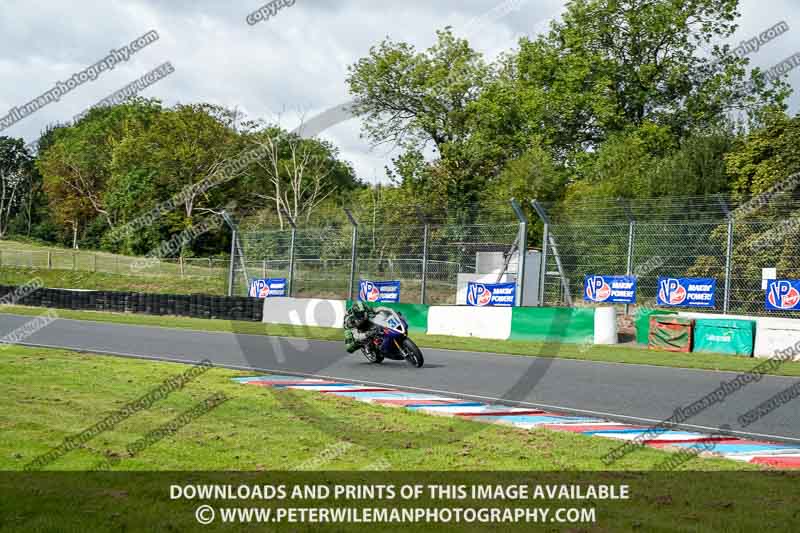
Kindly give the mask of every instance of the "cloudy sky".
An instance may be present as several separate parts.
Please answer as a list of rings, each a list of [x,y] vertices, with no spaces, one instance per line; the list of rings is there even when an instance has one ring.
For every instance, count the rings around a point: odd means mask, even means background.
[[[249,117],[278,121],[287,129],[298,127],[301,115],[307,119],[349,100],[345,82],[348,66],[367,54],[369,47],[386,37],[406,41],[421,49],[431,46],[437,29],[450,25],[490,59],[513,46],[520,35],[537,35],[563,8],[563,0],[297,0],[267,20],[248,25],[247,17],[265,4],[257,0],[48,0],[0,0],[0,117],[65,80],[151,30],[157,30],[159,39],[95,80],[78,85],[66,95],[0,133],[33,141],[46,124],[67,120],[166,61],[170,61],[176,71],[141,94],[161,99],[167,104],[206,101],[240,109]],[[732,47],[783,20],[791,29],[750,56],[752,65],[768,68],[800,50],[800,2],[796,0],[742,0],[740,29],[730,43]],[[384,167],[393,155],[384,148],[373,151],[360,136],[360,122],[351,119],[327,129],[321,136],[335,143],[365,181],[384,178]],[[800,90],[800,68],[790,73],[789,82]],[[790,113],[800,112],[800,95],[792,95]]]

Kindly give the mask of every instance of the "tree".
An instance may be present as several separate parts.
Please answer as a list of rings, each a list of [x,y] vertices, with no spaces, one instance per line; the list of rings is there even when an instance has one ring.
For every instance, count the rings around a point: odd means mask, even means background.
[[[791,118],[781,111],[774,110],[765,117],[765,126],[753,131],[726,156],[727,169],[732,177],[732,189],[738,194],[745,197],[765,192],[800,171],[800,155],[797,148],[800,143],[800,115]],[[796,190],[800,197],[800,186],[796,183],[788,192]]]
[[[347,81],[354,98],[353,110],[364,120],[364,133],[374,145],[393,144],[401,147],[403,152],[394,162],[393,175],[400,181],[407,181],[422,196],[441,205],[461,206],[475,201],[485,175],[481,148],[470,144],[473,111],[471,106],[478,98],[483,86],[492,78],[492,72],[479,53],[473,50],[466,40],[455,37],[449,27],[437,32],[437,42],[425,51],[418,52],[410,44],[386,40],[371,49],[369,55],[350,67]],[[428,151],[432,151],[433,161],[427,162]]]
[[[115,150],[131,131],[141,130],[161,109],[160,102],[137,99],[126,104],[105,108],[95,108],[85,117],[70,127],[57,129],[37,161],[37,167],[42,174],[49,204],[56,220],[72,228],[71,238],[73,246],[77,246],[80,231],[90,226],[97,217],[106,228],[112,229],[120,222],[117,211],[109,203],[107,194],[112,177],[112,167],[115,160]]]
[[[283,229],[286,215],[297,221],[303,218],[308,221],[317,207],[333,195],[342,184],[349,189],[353,184],[352,169],[337,159],[338,151],[328,143],[314,139],[304,139],[294,134],[288,133],[276,126],[270,126],[253,136],[252,141],[263,149],[265,157],[255,161],[261,171],[261,177],[255,196],[268,201],[274,206],[281,229]]]
[[[787,93],[780,84],[768,88],[764,83],[750,85],[745,78],[746,59],[739,59],[729,53],[731,47],[714,44],[729,38],[736,28],[738,0],[574,0],[569,2],[561,20],[553,23],[548,33],[534,40],[522,39],[518,53],[507,56],[495,82],[482,93],[481,107],[495,113],[482,123],[490,132],[517,143],[533,132],[541,134],[560,160],[569,161],[577,153],[595,149],[611,135],[649,124],[667,128],[676,141],[726,122],[730,113],[742,110],[755,118],[766,105],[781,105]],[[701,48],[711,48],[711,57],[705,57]],[[763,75],[756,72],[755,77],[763,82]]]
[[[11,220],[24,204],[26,199],[31,193],[31,180],[33,171],[32,158],[22,139],[13,139],[5,136],[0,138],[0,238],[5,237]]]
[[[141,124],[127,132],[114,153],[113,173],[114,187],[123,191],[136,180],[145,178],[161,191],[159,196],[166,197],[185,191],[183,206],[184,216],[183,225],[190,226],[194,212],[199,207],[210,207],[202,202],[218,194],[219,190],[205,190],[201,187],[191,187],[204,182],[222,171],[237,154],[235,147],[236,132],[233,128],[233,112],[220,107],[206,104],[182,105],[159,112],[145,128]],[[239,170],[234,175],[225,176],[231,180],[243,175],[244,170]]]

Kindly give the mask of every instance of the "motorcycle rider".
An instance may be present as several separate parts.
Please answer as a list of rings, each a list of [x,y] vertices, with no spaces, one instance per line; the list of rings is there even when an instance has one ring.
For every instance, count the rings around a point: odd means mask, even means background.
[[[378,328],[372,324],[371,319],[375,317],[376,311],[371,308],[361,301],[356,301],[347,312],[344,319],[344,326],[345,330],[344,337],[347,353],[353,353],[365,345],[380,328]]]

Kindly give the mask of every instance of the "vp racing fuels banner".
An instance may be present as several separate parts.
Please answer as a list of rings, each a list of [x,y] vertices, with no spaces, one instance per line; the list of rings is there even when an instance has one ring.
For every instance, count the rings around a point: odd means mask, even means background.
[[[778,311],[783,310],[800,310],[800,280],[769,280],[766,293],[766,309]]]
[[[715,302],[716,280],[709,278],[673,278],[659,277],[658,282],[657,304],[663,306],[686,307],[715,307]]]
[[[248,296],[259,298],[283,297],[287,296],[287,282],[286,278],[270,278],[266,279],[252,279],[250,283],[249,292]]]
[[[400,281],[382,281],[376,282],[365,280],[360,280],[359,285],[359,300],[365,302],[392,303],[398,303],[400,300],[400,294],[401,286]]]
[[[466,302],[468,306],[514,306],[516,294],[516,283],[505,283],[491,284],[472,282],[468,282],[467,287],[467,297]]]
[[[637,280],[635,276],[607,276],[591,275],[585,277],[584,292],[584,300],[589,302],[598,303],[614,303],[631,304],[636,302],[636,298]]]

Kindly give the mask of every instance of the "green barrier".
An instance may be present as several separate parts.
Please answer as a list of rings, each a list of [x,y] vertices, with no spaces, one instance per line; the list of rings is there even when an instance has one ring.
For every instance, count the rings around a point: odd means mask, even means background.
[[[654,315],[665,315],[678,314],[674,311],[645,308],[639,308],[636,312],[635,326],[636,332],[636,339],[638,344],[648,345],[649,341],[650,317]]]
[[[405,317],[409,327],[409,332],[423,333],[427,332],[428,311],[429,305],[402,303],[366,303],[371,307],[384,307],[392,309],[400,313]],[[348,309],[352,306],[353,300],[347,300],[347,307]]]
[[[649,348],[677,352],[687,353],[691,351],[694,321],[688,318],[676,316],[652,315],[649,336]]]
[[[549,342],[582,343],[588,340],[592,343],[594,336],[594,308],[549,308],[527,307],[513,307],[510,340]]]
[[[755,327],[756,321],[731,319],[695,319],[695,335],[694,352],[708,352],[752,356],[754,347]]]

